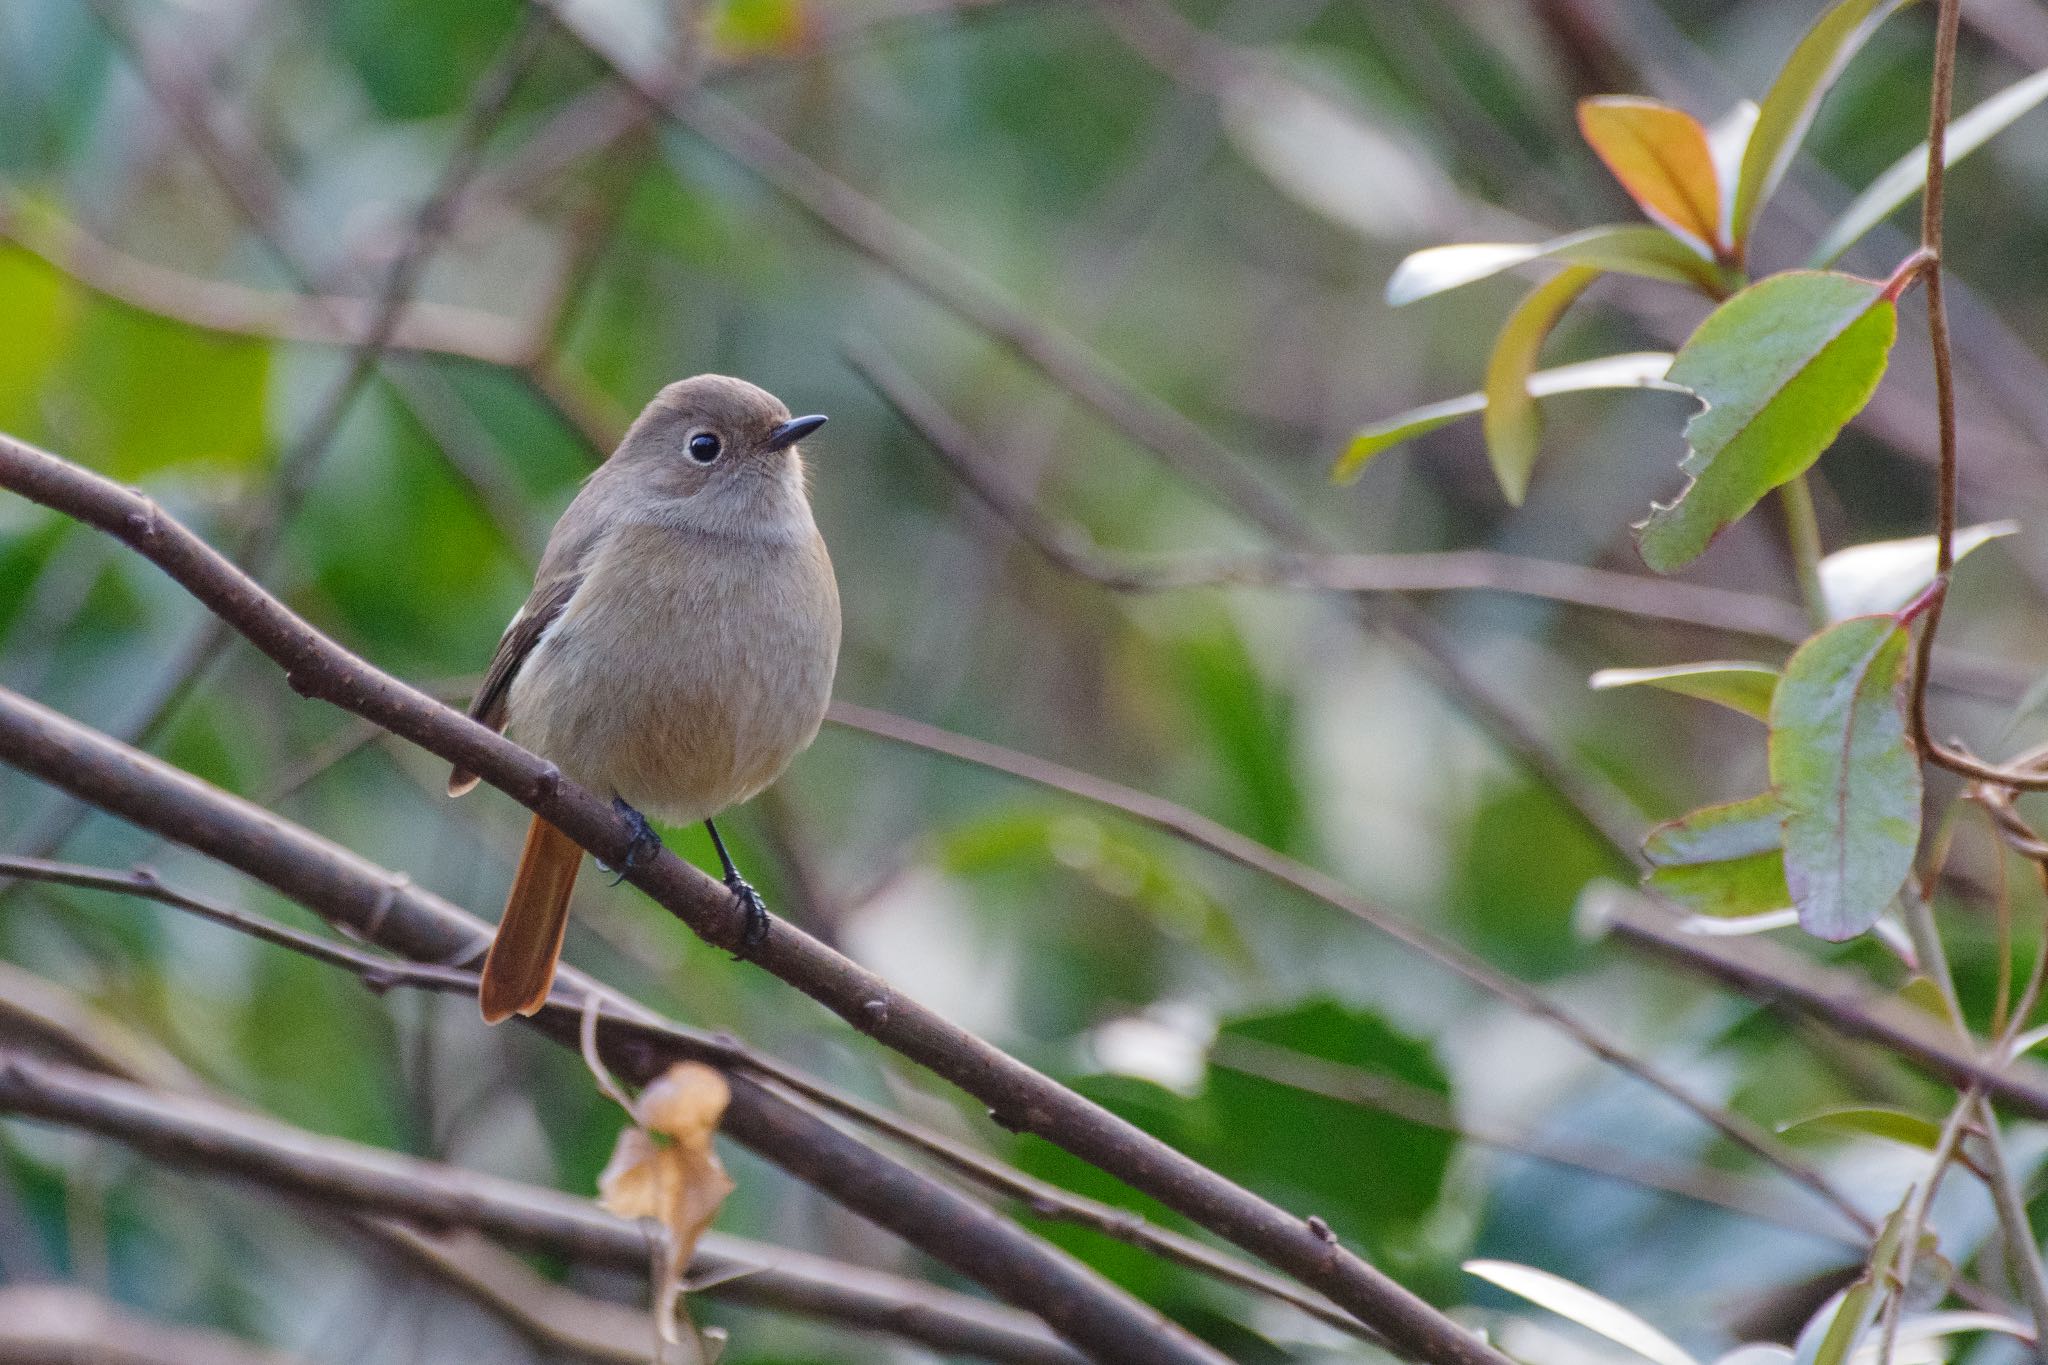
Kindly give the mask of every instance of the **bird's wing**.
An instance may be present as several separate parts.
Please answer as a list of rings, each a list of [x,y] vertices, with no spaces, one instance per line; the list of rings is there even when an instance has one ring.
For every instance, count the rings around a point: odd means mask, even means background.
[[[538,584],[504,633],[469,710],[470,717],[498,732],[506,725],[508,693],[519,670],[547,630],[561,614],[583,581],[584,575],[580,570],[561,574]],[[461,796],[478,784],[478,776],[458,766],[451,771],[448,787],[451,796]]]

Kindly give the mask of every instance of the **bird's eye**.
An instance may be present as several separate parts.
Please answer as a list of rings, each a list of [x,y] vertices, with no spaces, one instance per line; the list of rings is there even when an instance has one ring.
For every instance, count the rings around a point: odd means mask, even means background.
[[[688,441],[687,448],[690,458],[698,463],[707,465],[715,461],[721,452],[721,442],[718,436],[709,432],[701,432],[692,436]]]

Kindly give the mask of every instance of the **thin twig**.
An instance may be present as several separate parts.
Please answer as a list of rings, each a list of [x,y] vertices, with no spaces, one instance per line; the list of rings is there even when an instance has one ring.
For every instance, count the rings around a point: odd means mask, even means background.
[[[1895,1057],[1955,1088],[1978,1084],[1989,1096],[2028,1116],[2048,1119],[2048,1070],[2022,1062],[2001,1062],[1983,1057],[1975,1046],[1959,1044],[1925,1014],[1900,1001],[1871,995],[1864,983],[1840,971],[1824,968],[1764,939],[1712,939],[1684,933],[1662,908],[1634,899],[1615,905],[1607,926],[1617,940],[1669,962],[1691,975],[1711,978],[1771,1008],[1808,1018],[1839,1035],[1874,1043]]]
[[[1787,540],[1802,601],[1805,605],[1809,628],[1818,630],[1828,625],[1829,616],[1820,570],[1823,549],[1816,509],[1808,475],[1800,473],[1780,488],[1779,497],[1787,529]]]
[[[349,852],[18,695],[0,689],[0,759],[112,813],[246,872],[347,931],[417,962],[476,961],[488,943],[489,929],[471,915]],[[766,1088],[742,1070],[732,1070],[723,1131],[822,1193],[908,1241],[1007,1301],[1036,1314],[1067,1340],[1100,1359],[1218,1364],[1220,1357],[1096,1274],[950,1189],[866,1146]],[[559,973],[556,1005],[530,1022],[563,1046],[574,1047],[583,997],[601,993],[606,1015],[623,1023],[601,1039],[608,1066],[640,1085],[697,1050],[666,1045],[671,1035],[660,1018],[570,968]],[[577,827],[610,805],[563,787],[546,818]],[[610,857],[619,864],[631,832],[621,830]],[[499,768],[505,755],[476,752],[487,770]],[[665,875],[704,876],[678,862]],[[1450,1354],[1450,1362],[1490,1358]]]
[[[1634,1152],[1558,1142],[1539,1136],[1483,1129],[1459,1118],[1445,1097],[1394,1077],[1243,1037],[1218,1037],[1209,1054],[1210,1065],[1241,1072],[1294,1089],[1389,1114],[1406,1122],[1457,1136],[1461,1141],[1662,1194],[1863,1251],[1868,1245],[1857,1229],[1824,1229],[1792,1209],[1782,1208],[1711,1171],[1689,1171],[1646,1160]]]
[[[706,1034],[672,1025],[608,1019],[605,1026],[658,1046],[683,1047],[696,1059],[749,1072],[781,1091],[900,1143],[997,1195],[1018,1200],[1040,1218],[1086,1227],[1232,1285],[1276,1299],[1346,1333],[1363,1334],[1366,1329],[1319,1296],[1191,1238],[1153,1224],[1129,1210],[1077,1195],[810,1077],[723,1034]],[[473,997],[477,978],[472,970],[396,961],[286,929],[269,921],[169,887],[142,868],[131,873],[0,856],[0,874],[145,898],[182,910],[356,974],[373,991],[405,986]],[[578,1012],[578,1039],[588,1060],[600,1019],[593,994],[580,1007],[567,999],[550,1002],[546,1009]]]
[[[1589,1053],[1681,1105],[1743,1149],[1815,1194],[1861,1230],[1875,1230],[1865,1214],[1820,1174],[1744,1117],[1701,1099],[1546,996],[1456,944],[1377,906],[1333,878],[1174,802],[1042,759],[884,712],[837,701],[827,715],[832,723],[999,771],[1101,805],[1205,849],[1349,915],[1515,1009],[1551,1024]]]
[[[1028,544],[1062,570],[1119,591],[1149,592],[1220,586],[1302,588],[1351,593],[1386,593],[1479,590],[1504,592],[1793,644],[1806,636],[1801,614],[1779,602],[1754,595],[1483,550],[1404,554],[1318,554],[1279,552],[1241,555],[1187,556],[1149,560],[1106,554],[1080,528],[1053,522],[1018,491],[1008,487],[977,452],[974,438],[912,382],[907,373],[877,345],[861,338],[845,346],[846,361],[970,490]]]
[[[154,1156],[210,1170],[354,1213],[397,1216],[424,1229],[472,1228],[526,1249],[544,1251],[599,1265],[639,1271],[647,1264],[649,1227],[605,1212],[586,1199],[297,1130],[275,1120],[190,1097],[175,1097],[115,1078],[43,1061],[17,1049],[0,1049],[0,1110],[87,1129],[136,1146]],[[912,1281],[711,1233],[691,1271],[708,1291],[845,1324],[887,1330],[941,1350],[967,1352],[987,1359],[1072,1364],[1081,1359],[1025,1315]]]
[[[523,75],[537,55],[548,26],[528,21],[515,33],[497,64],[473,95],[454,148],[432,192],[416,212],[412,230],[378,289],[367,328],[357,337],[344,373],[324,394],[313,415],[279,458],[272,479],[251,495],[232,519],[239,529],[232,556],[256,576],[264,575],[354,401],[376,374],[428,262],[446,237],[451,200],[481,167],[484,144],[502,118]],[[276,215],[275,174],[252,174],[236,158],[188,85],[180,85],[154,61],[113,0],[88,0],[100,22],[128,51],[145,86],[171,113],[197,153],[268,249],[301,287],[312,291],[316,283],[289,246]],[[136,743],[149,744],[177,713],[219,655],[228,635],[218,618],[207,616],[193,628],[124,733]],[[24,843],[30,854],[43,857],[57,850],[76,828],[83,811],[59,808]]]
[[[477,988],[477,973],[453,967],[396,961],[285,927],[267,919],[173,889],[162,882],[153,870],[143,867],[121,872],[47,860],[0,855],[0,877],[28,880],[139,897],[190,913],[315,960],[351,971],[377,993],[402,984],[471,995]]]
[[[1933,647],[1943,613],[1948,575],[1953,566],[1959,457],[1953,361],[1943,288],[1944,263],[1942,258],[1946,195],[1946,137],[1953,97],[1960,0],[1940,0],[1936,29],[1921,227],[1921,250],[1928,257],[1923,274],[1935,382],[1939,448],[1937,520],[1936,587],[1918,636],[1910,702],[1914,736],[1924,754],[1936,750],[1928,731],[1926,702]]]
[[[1928,1173],[1909,1193],[1894,1267],[1884,1267],[1884,1278],[1879,1287],[1886,1295],[1877,1365],[1892,1365],[1906,1303],[1912,1288],[1912,1278],[1931,1205],[1946,1171],[1959,1155],[1962,1140],[1977,1111],[1978,1092],[1967,1087],[1942,1127],[1930,1156]]]
[[[1998,1117],[1982,1084],[1974,1081],[1962,1088],[1957,1111],[1973,1125],[1980,1152],[1969,1161],[1990,1191],[2015,1278],[2035,1324],[2035,1341],[2048,1345],[2048,1277],[2015,1174],[2006,1153]],[[1961,1046],[1974,1049],[1977,1045],[1964,1024],[1962,1001],[1929,896],[1910,886],[1903,897],[1904,918],[1923,972],[1939,990]],[[2024,1012],[2032,1004],[2023,1000],[2022,1012],[1995,1033],[1990,1059],[2000,1064],[2012,1061],[2014,1040],[2024,1025]],[[1888,1319],[1884,1360],[1888,1361],[1897,1323]],[[1929,1175],[1929,1199],[1940,1172],[1938,1165]],[[1910,1271],[1910,1248],[1917,1239],[1917,1229],[1908,1229],[1913,1234],[1904,1263]],[[2037,987],[2038,976],[2027,983],[2029,993]],[[2048,960],[2048,945],[2044,945],[2044,960]]]
[[[811,996],[859,1029],[980,1098],[1006,1126],[1044,1136],[1323,1293],[1403,1349],[1428,1360],[1501,1363],[1499,1354],[1393,1279],[1311,1226],[919,1005],[876,976],[779,919],[760,943],[751,944],[744,913],[724,886],[666,850],[627,873],[629,879],[706,940],[740,954]],[[378,722],[436,755],[479,774],[614,867],[628,865],[634,829],[608,802],[566,780],[554,766],[350,654],[330,641],[146,497],[25,444],[0,436],[0,485],[102,529],[149,558],[280,666],[294,689]]]
[[[94,1362],[98,1365],[311,1365],[307,1357],[252,1345],[218,1330],[188,1326],[141,1315],[77,1285],[49,1283],[0,1284],[0,1362]]]

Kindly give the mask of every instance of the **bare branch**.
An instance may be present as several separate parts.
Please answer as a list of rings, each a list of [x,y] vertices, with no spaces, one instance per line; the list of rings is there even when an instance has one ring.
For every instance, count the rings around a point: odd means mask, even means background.
[[[1376,1339],[1354,1319],[1321,1298],[1256,1265],[1243,1262],[1194,1239],[1154,1225],[1132,1211],[1077,1195],[821,1082],[728,1038],[667,1025],[657,1030],[642,1025],[633,1032],[658,1046],[679,1046],[698,1059],[748,1071],[783,1091],[907,1146],[992,1193],[1020,1201],[1038,1217],[1089,1228],[1219,1280],[1282,1301],[1339,1330]],[[140,897],[176,908],[355,973],[373,992],[407,986],[473,997],[478,985],[474,971],[398,961],[286,929],[267,920],[167,886],[142,867],[126,873],[62,863],[0,856],[0,875]],[[0,1014],[5,1010],[4,992],[0,992]]]
[[[162,1159],[335,1205],[345,1212],[393,1215],[424,1230],[467,1228],[493,1235],[513,1245],[631,1271],[645,1270],[657,1227],[612,1216],[587,1200],[484,1174],[303,1132],[265,1117],[36,1059],[20,1050],[0,1049],[0,1110],[98,1132]],[[1083,1358],[1054,1339],[1029,1316],[885,1274],[715,1233],[706,1236],[691,1270],[716,1295],[845,1324],[889,1331],[932,1347],[997,1360],[1068,1365]]]
[[[977,452],[978,442],[877,345],[862,339],[846,346],[847,362],[1005,524],[1057,566],[1077,576],[1117,590],[1147,592],[1210,586],[1286,587],[1362,593],[1486,590],[1517,594],[1792,644],[1805,639],[1803,616],[1789,605],[1756,595],[1483,550],[1406,554],[1335,554],[1277,553],[1142,560],[1105,553],[1080,528],[1052,521],[1019,491],[1009,488]]]
[[[94,292],[111,300],[212,332],[260,338],[353,346],[372,331],[375,301],[341,294],[311,296],[254,288],[231,281],[199,277],[139,259],[49,211],[25,209],[19,202],[0,201],[0,235]],[[446,355],[506,367],[517,367],[526,359],[526,332],[513,320],[482,311],[416,299],[389,325],[388,350]]]
[[[1410,1353],[1432,1361],[1501,1363],[1499,1354],[1379,1270],[1290,1215],[912,1001],[875,975],[779,920],[756,948],[743,942],[745,915],[722,885],[668,852],[628,873],[629,879],[708,941],[739,953],[827,1006],[856,1028],[976,1095],[1007,1127],[1035,1133],[1113,1174],[1321,1292]],[[609,803],[567,782],[554,767],[431,698],[369,666],[318,632],[142,495],[19,442],[0,437],[0,484],[114,535],[156,563],[283,668],[293,688],[362,715],[499,787],[613,866],[625,866],[634,831]],[[78,780],[67,768],[44,774],[70,787]],[[172,828],[170,837],[192,844],[189,829]]]
[[[1200,847],[1347,914],[1424,957],[1487,994],[1552,1025],[1591,1054],[1686,1108],[1739,1146],[1812,1192],[1862,1231],[1873,1230],[1866,1216],[1824,1177],[1743,1116],[1704,1101],[1549,998],[1458,945],[1379,907],[1329,876],[1174,802],[1045,760],[890,714],[838,701],[827,717],[836,724],[1004,772],[1106,807]]]
[[[1811,1019],[1838,1034],[1869,1041],[1957,1089],[1976,1085],[1989,1097],[2035,1118],[2048,1118],[2048,1070],[2027,1063],[1989,1061],[1958,1042],[1928,1016],[1899,1001],[1872,997],[1860,981],[1810,962],[1774,944],[1756,939],[1707,939],[1681,932],[1669,916],[1646,904],[1618,908],[1609,926],[1615,938],[1694,974],[1712,978],[1768,1007]]]
[[[54,1284],[24,1284],[0,1287],[0,1365],[42,1365],[54,1361],[90,1361],[97,1365],[306,1365],[302,1357],[256,1347],[221,1332],[166,1323],[131,1313],[79,1287]]]
[[[478,959],[488,941],[486,926],[448,903],[324,840],[11,693],[0,690],[0,759],[62,786],[80,798],[237,867],[357,935],[418,961],[441,964]],[[1033,1312],[1093,1356],[1108,1360],[1195,1362],[1211,1365],[1219,1357],[1069,1258],[1051,1250],[971,1201],[870,1149],[736,1070],[727,1076],[732,1095],[724,1131],[793,1174],[1010,1301]],[[651,1026],[654,1033],[623,1027],[606,1030],[607,1064],[640,1083],[691,1051],[664,1045],[672,1036],[657,1016],[570,970],[560,977],[563,1005],[544,1012],[533,1024],[567,1046],[575,1046],[579,1002],[597,992],[609,1018]]]
[[[510,1321],[515,1328],[542,1344],[582,1356],[646,1365],[651,1324],[645,1310],[589,1298],[538,1276],[523,1261],[472,1232],[431,1236],[390,1218],[339,1215],[338,1224],[358,1232],[382,1250],[394,1252]],[[43,1055],[143,1085],[155,1091],[220,1101],[199,1078],[153,1043],[112,1021],[64,989],[13,965],[0,961],[0,1036]],[[714,1295],[770,1305],[758,1282],[747,1292],[730,1279],[733,1289]],[[730,1250],[745,1257],[755,1245],[732,1238]],[[799,1255],[765,1247],[752,1260],[765,1263],[765,1254]],[[819,1268],[820,1275],[837,1274],[828,1262]],[[716,1236],[706,1246],[718,1247],[723,1239]]]

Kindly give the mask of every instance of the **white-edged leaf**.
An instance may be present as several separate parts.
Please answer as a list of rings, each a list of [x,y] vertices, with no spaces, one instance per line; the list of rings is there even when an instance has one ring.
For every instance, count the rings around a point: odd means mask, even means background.
[[[1786,879],[1783,839],[1784,811],[1774,792],[1767,792],[1751,798],[1706,806],[1651,828],[1642,844],[1648,868],[1644,885],[1697,915],[1741,919],[1782,910],[1796,904]]]
[[[1894,613],[1908,604],[1933,582],[1939,542],[1932,535],[1850,546],[1827,556],[1820,562],[1819,573],[1823,597],[1831,622],[1856,616]],[[1957,561],[1991,540],[2015,534],[2020,528],[2015,521],[2001,521],[1964,527],[1956,531],[1952,548]]]
[[[1773,931],[1798,925],[1798,910],[1789,908],[1780,910],[1730,917],[1703,915],[1690,915],[1677,923],[1678,931],[1702,937],[1738,937]]]
[[[2031,1342],[2034,1330],[2026,1324],[2001,1314],[1973,1311],[1950,1311],[1926,1313],[1904,1317],[1899,1324],[1898,1340],[1901,1347],[1929,1343],[1967,1332],[1993,1332]]]
[[[1698,1365],[1697,1361],[1674,1342],[1632,1312],[1595,1293],[1549,1272],[1516,1263],[1494,1260],[1472,1260],[1464,1263],[1462,1269],[1582,1326],[1659,1365]]]
[[[1832,264],[1864,235],[1921,191],[1926,176],[1928,148],[1924,140],[1879,176],[1844,211],[1813,250],[1808,263],[1819,269]],[[2048,99],[2048,70],[2042,70],[1989,97],[1949,124],[1945,140],[1944,164],[1950,167]]]
[[[1658,667],[1603,669],[1590,676],[1589,687],[1597,691],[1633,686],[1649,686],[1718,704],[1761,721],[1767,721],[1771,700],[1779,678],[1778,670],[1767,665],[1740,661],[1711,661]]]
[[[1537,260],[1596,266],[1609,271],[1690,284],[1718,294],[1730,283],[1716,266],[1679,238],[1662,228],[1640,225],[1599,226],[1536,244],[1466,243],[1425,248],[1410,254],[1395,268],[1386,285],[1386,302],[1400,307]]]
[[[1878,25],[1906,0],[1841,0],[1816,21],[1786,60],[1760,104],[1759,117],[1747,143],[1740,168],[1730,222],[1732,235],[1738,245],[1745,242],[1762,206],[1782,178],[1807,131],[1828,88]]]
[[[1536,399],[1581,391],[1646,388],[1676,391],[1664,378],[1673,358],[1669,352],[1639,352],[1619,354],[1542,370],[1529,376],[1528,391]],[[1484,412],[1486,402],[1483,393],[1474,392],[1416,408],[1359,430],[1331,470],[1331,480],[1342,483],[1356,478],[1367,462],[1380,453],[1458,420]]]
[[[1732,241],[1732,222],[1735,196],[1742,160],[1759,117],[1759,106],[1751,100],[1740,100],[1708,129],[1708,147],[1721,188],[1721,220],[1718,225],[1723,241]]]
[[[1779,1135],[1813,1129],[1875,1137],[1932,1152],[1939,1145],[1942,1125],[1922,1116],[1886,1106],[1852,1105],[1830,1108],[1778,1125]]]

